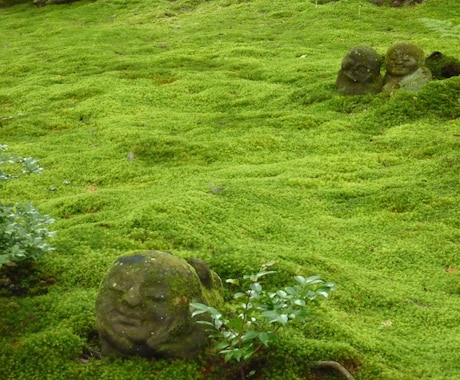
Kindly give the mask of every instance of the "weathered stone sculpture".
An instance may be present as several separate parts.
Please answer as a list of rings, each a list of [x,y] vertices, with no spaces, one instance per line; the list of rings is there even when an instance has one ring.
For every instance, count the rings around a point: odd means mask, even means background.
[[[438,51],[434,52],[426,59],[425,64],[430,70],[432,74],[434,79],[444,79],[460,75],[460,60],[454,57],[447,56]]]
[[[419,89],[425,84],[431,80],[432,76],[430,70],[424,65],[424,53],[422,49],[415,44],[405,43],[398,43],[391,46],[388,50],[385,57],[386,71],[384,79],[384,90],[403,89],[415,91]]]
[[[201,260],[193,259],[188,262],[165,252],[155,251],[124,256],[117,259],[102,282],[96,302],[96,323],[101,342],[101,352],[103,356],[114,356],[125,357],[138,355],[149,358],[194,358],[207,344],[207,334],[202,325],[197,324],[192,320],[189,308],[189,302],[199,302],[214,306],[218,305],[222,300],[220,292],[222,284],[218,276]]]
[[[383,78],[380,73],[380,69],[383,61],[382,57],[371,47],[361,46],[351,49],[342,60],[341,68],[336,79],[336,87],[338,92],[344,95],[353,95],[376,94],[382,90],[383,82]]]

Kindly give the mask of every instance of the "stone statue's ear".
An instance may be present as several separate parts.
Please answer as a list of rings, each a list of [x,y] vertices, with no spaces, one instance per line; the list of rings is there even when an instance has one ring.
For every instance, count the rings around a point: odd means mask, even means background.
[[[211,271],[206,263],[202,260],[194,258],[187,258],[186,260],[190,266],[191,265],[194,268],[201,282],[205,287],[209,289],[213,288],[213,284],[212,275]]]
[[[436,51],[432,53],[427,57],[427,61],[429,59],[439,59],[443,57],[443,54],[440,52],[438,51]]]

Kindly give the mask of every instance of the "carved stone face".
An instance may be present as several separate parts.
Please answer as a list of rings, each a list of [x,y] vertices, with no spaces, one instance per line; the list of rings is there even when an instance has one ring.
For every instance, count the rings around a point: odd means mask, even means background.
[[[387,73],[394,76],[405,76],[411,74],[424,65],[424,55],[423,50],[416,45],[405,43],[399,43],[390,47],[387,52],[385,59]]]
[[[167,253],[154,251],[141,254],[122,257],[116,261],[102,283],[96,303],[96,322],[102,343],[102,355],[128,356],[135,355],[150,357],[163,357],[184,358],[193,357],[206,342],[205,333],[190,319],[189,302],[203,302],[203,288],[196,272],[187,262]]]
[[[351,49],[342,60],[341,67],[336,79],[336,88],[338,92],[344,95],[357,95],[374,94],[378,93],[382,90],[383,82],[383,78],[380,73],[380,70],[383,59],[373,48],[366,46],[359,46]]]
[[[354,82],[364,83],[377,76],[380,74],[381,58],[372,48],[364,47],[357,47],[349,51],[347,55],[343,58],[341,67],[343,74]]]

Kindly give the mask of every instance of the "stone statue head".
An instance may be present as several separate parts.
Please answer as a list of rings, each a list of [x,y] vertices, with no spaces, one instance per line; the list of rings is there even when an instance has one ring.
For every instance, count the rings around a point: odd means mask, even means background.
[[[396,43],[389,48],[385,56],[386,72],[384,79],[384,90],[402,89],[409,90],[418,90],[424,85],[432,79],[432,75],[430,71],[425,65],[424,51],[419,46],[409,43]]]
[[[339,92],[346,95],[355,95],[373,93],[379,93],[383,84],[383,79],[380,73],[380,69],[383,62],[382,57],[373,48],[365,46],[359,46],[351,49],[344,57],[341,64],[341,68],[338,74],[336,82],[336,87]]]
[[[189,308],[189,302],[199,302],[207,304],[221,300],[220,294],[221,282],[217,275],[209,269],[205,263],[196,259],[191,260],[191,264],[184,260],[166,252],[151,251],[121,257],[115,262],[102,282],[96,302],[96,322],[101,342],[102,356],[132,356],[136,355],[152,358],[190,358],[196,356],[207,343],[207,336],[202,326],[197,324],[192,320]]]
[[[388,73],[394,76],[403,76],[411,74],[424,65],[424,52],[419,46],[409,43],[396,43],[389,48],[386,54],[385,59],[386,69]]]

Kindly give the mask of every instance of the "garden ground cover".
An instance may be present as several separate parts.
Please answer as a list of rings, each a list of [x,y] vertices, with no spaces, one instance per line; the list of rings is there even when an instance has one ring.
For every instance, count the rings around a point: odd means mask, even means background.
[[[284,330],[279,343],[266,351],[257,372],[260,379],[313,379],[319,374],[309,372],[308,363],[317,360],[336,360],[349,369],[357,379],[459,379],[458,350],[460,346],[460,172],[460,79],[433,81],[416,93],[397,92],[346,98],[335,93],[334,82],[342,58],[353,45],[371,45],[382,55],[393,42],[406,41],[417,43],[428,53],[436,50],[458,57],[458,37],[443,37],[420,21],[424,18],[460,23],[460,6],[448,0],[430,0],[415,7],[392,9],[352,0],[316,5],[314,1],[272,1],[266,0],[158,1],[84,1],[40,8],[24,3],[0,9],[0,141],[17,154],[39,158],[44,173],[18,179],[1,186],[1,202],[29,201],[55,219],[55,250],[35,263],[34,272],[19,277],[26,294],[12,295],[2,290],[0,301],[0,377],[7,379],[210,379],[206,360],[193,362],[100,359],[88,354],[98,351],[94,320],[94,304],[99,283],[114,260],[125,253],[153,249],[202,258],[224,279],[255,272],[265,263],[274,260],[277,273],[267,280],[266,287],[286,286],[294,275],[317,275],[336,284],[337,289],[308,324]]]

